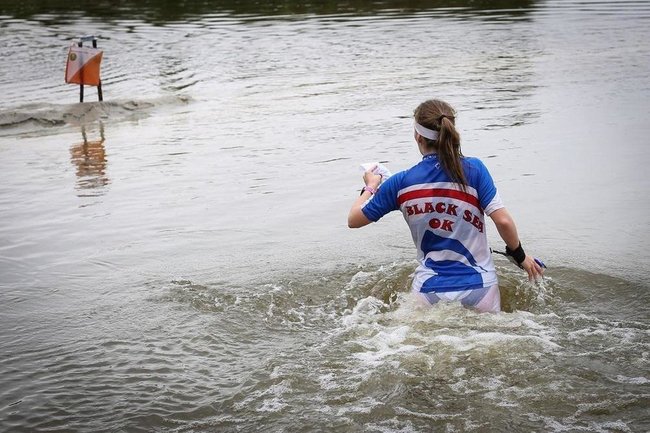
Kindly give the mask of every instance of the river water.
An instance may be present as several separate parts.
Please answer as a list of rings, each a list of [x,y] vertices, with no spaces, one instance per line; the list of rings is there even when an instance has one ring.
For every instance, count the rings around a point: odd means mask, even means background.
[[[242,4],[238,2],[36,2],[0,2],[0,401],[0,431],[439,432],[644,432],[650,430],[650,311],[648,175],[650,122],[650,1],[406,1]],[[505,313],[481,315],[450,304],[420,310],[407,293],[415,254],[407,228],[397,213],[361,231],[346,228],[347,212],[361,185],[360,162],[381,161],[396,172],[420,160],[412,136],[411,112],[419,102],[435,96],[456,106],[464,153],[484,159],[517,223],[525,248],[549,264],[542,284],[528,284],[519,270],[497,257]],[[95,34],[104,53],[102,68],[104,102],[98,103],[95,88],[85,88],[85,104],[78,104],[78,87],[62,82],[68,45],[81,34]],[[492,224],[487,229],[493,248],[503,247]]]

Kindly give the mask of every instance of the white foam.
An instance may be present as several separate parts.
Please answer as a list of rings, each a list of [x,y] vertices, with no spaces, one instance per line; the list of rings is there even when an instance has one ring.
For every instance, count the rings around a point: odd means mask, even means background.
[[[550,339],[534,335],[516,335],[499,332],[473,332],[461,336],[447,335],[440,335],[432,337],[432,341],[444,344],[453,347],[456,351],[463,352],[472,350],[476,348],[512,346],[520,347],[520,343],[530,343],[552,350],[560,349],[561,346],[551,341]]]
[[[395,408],[395,412],[400,415],[407,415],[430,420],[435,421],[444,421],[449,420],[456,419],[464,415],[460,413],[456,414],[439,414],[416,412],[407,409],[399,406]]]
[[[263,401],[261,406],[256,409],[257,412],[279,412],[287,406],[287,405],[282,399],[278,398],[268,399]]]
[[[325,374],[318,376],[318,381],[320,385],[320,388],[324,390],[330,390],[338,388],[339,386],[336,381],[336,376],[332,373],[327,373],[329,374]]]
[[[352,277],[350,281],[347,285],[346,288],[348,289],[357,287],[367,282],[374,274],[374,273],[363,271],[359,271]]]
[[[348,414],[369,414],[373,408],[383,405],[384,403],[375,399],[371,397],[364,397],[356,402],[356,404],[348,406],[341,408],[337,411],[337,416],[340,416]]]
[[[590,409],[607,407],[611,402],[608,401],[590,404],[578,404],[579,409],[574,416],[566,417],[559,420],[549,416],[544,416],[531,413],[525,415],[532,421],[542,421],[545,425],[544,431],[555,432],[575,432],[580,431],[602,433],[611,433],[612,431],[629,432],[633,432],[626,423],[621,420],[599,422],[595,421],[584,421],[583,413]]]
[[[353,308],[341,320],[343,326],[338,335],[345,335],[345,341],[351,345],[350,357],[358,363],[355,370],[365,373],[381,366],[400,368],[405,362],[413,368],[437,369],[443,374],[459,379],[466,375],[466,370],[453,365],[457,356],[469,352],[487,359],[504,356],[514,350],[527,358],[537,359],[546,353],[562,349],[555,341],[555,328],[544,325],[535,314],[526,312],[507,314],[481,314],[467,309],[456,303],[445,303],[423,307],[411,293],[399,293],[395,302],[389,305],[372,296],[360,299]],[[495,388],[483,384],[479,387],[487,391]],[[460,382],[456,387],[460,389],[464,386]],[[365,376],[360,380],[365,380],[370,376]]]
[[[366,425],[364,430],[369,431],[375,431],[381,433],[420,433],[420,431],[413,426],[411,422],[407,420],[405,421],[401,419],[394,418],[378,423],[370,423]]]
[[[650,379],[648,379],[644,377],[627,377],[622,375],[618,375],[615,380],[616,381],[620,383],[632,384],[639,385],[644,385],[650,383]]]
[[[358,301],[351,313],[343,317],[343,324],[347,327],[354,326],[362,323],[366,323],[376,320],[372,317],[379,313],[381,309],[387,306],[385,303],[375,297],[369,296]]]
[[[276,412],[280,411],[287,406],[286,402],[283,399],[283,395],[292,391],[289,381],[284,380],[279,383],[274,384],[263,390],[254,391],[243,400],[234,404],[235,409],[242,409],[249,408],[252,406],[256,406],[256,411],[261,412]],[[260,404],[255,404],[260,400],[262,400]]]

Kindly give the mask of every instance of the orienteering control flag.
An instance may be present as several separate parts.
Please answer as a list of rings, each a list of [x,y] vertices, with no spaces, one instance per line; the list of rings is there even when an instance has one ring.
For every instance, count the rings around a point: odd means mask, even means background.
[[[68,83],[97,86],[100,84],[100,65],[103,55],[103,51],[96,48],[82,47],[72,45],[69,50],[66,66],[65,82]]]

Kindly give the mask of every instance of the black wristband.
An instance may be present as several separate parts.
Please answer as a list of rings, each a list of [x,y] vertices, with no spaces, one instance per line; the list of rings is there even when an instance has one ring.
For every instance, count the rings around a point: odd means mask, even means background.
[[[520,265],[525,259],[526,255],[522,247],[520,242],[517,248],[513,250],[509,249],[509,248],[506,244],[506,254],[510,256],[514,259],[516,263]]]

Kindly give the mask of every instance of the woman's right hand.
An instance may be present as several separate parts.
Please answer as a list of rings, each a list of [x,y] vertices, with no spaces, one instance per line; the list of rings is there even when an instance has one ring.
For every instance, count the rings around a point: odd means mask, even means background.
[[[363,178],[366,186],[368,186],[376,190],[379,186],[381,184],[382,176],[378,174],[376,174],[372,171],[377,167],[375,165],[368,170],[364,172],[364,174]]]

